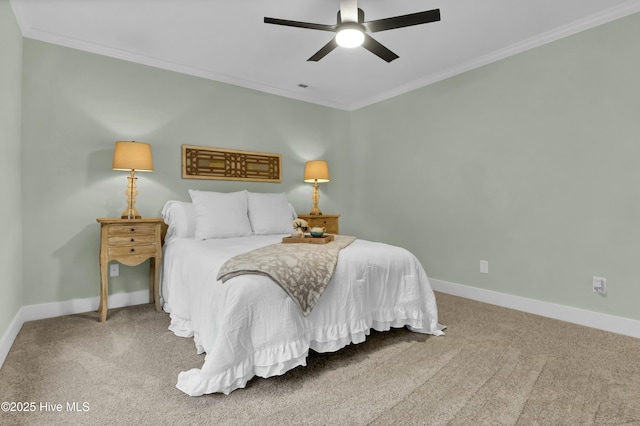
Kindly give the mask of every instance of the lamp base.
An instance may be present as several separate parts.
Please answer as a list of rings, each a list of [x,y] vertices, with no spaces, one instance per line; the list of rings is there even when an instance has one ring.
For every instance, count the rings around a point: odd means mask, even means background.
[[[121,219],[141,219],[141,216],[139,215],[135,216],[123,215],[122,214]]]
[[[131,170],[128,180],[127,190],[124,192],[127,196],[127,208],[122,212],[121,217],[123,219],[140,219],[141,216],[135,205],[136,203],[136,195],[138,194],[136,182],[138,177],[135,177],[135,171]]]
[[[320,196],[318,189],[318,184],[317,180],[315,180],[313,188],[312,201],[313,199],[313,207],[310,212],[309,214],[312,215],[322,215],[322,211],[318,208],[318,204]]]
[[[141,219],[141,216],[139,212],[136,207],[132,208],[129,207],[123,211],[121,215],[122,220],[123,219]]]

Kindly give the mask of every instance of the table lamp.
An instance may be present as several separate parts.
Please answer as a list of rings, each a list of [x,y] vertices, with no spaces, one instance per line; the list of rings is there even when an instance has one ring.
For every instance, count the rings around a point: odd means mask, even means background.
[[[318,202],[320,197],[318,189],[318,183],[330,182],[328,165],[326,161],[318,160],[306,162],[304,176],[304,182],[314,182],[314,188],[312,197],[313,203],[313,207],[309,215],[321,215],[322,213],[318,207]]]
[[[131,141],[117,141],[115,144],[112,169],[117,170],[130,171],[130,174],[126,191],[128,207],[122,213],[121,218],[126,219],[137,219],[142,218],[135,206],[135,198],[138,193],[136,183],[135,171],[153,171],[153,165],[152,152],[150,144]]]

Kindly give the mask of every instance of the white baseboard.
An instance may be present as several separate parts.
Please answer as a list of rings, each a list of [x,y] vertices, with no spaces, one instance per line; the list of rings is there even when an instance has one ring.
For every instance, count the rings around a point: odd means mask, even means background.
[[[1,368],[24,322],[20,318],[20,309],[1,338],[0,343],[0,368]]]
[[[479,288],[430,278],[429,280],[434,290],[440,292],[499,306],[585,326],[628,336],[640,338],[640,321],[582,309],[507,294]]]
[[[97,310],[99,303],[99,297],[92,297],[83,299],[75,299],[66,301],[24,306],[20,308],[0,341],[0,368],[1,368],[22,326],[25,322],[67,315],[82,313]],[[149,290],[140,291],[128,293],[117,293],[109,296],[108,305],[109,309],[148,303],[149,299]]]

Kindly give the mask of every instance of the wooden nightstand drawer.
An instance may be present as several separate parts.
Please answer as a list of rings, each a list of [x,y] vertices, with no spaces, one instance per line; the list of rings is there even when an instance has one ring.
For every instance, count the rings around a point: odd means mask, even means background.
[[[127,236],[108,236],[108,244],[110,247],[115,246],[130,246],[142,244],[152,244],[156,242],[156,238],[155,234],[131,234]]]
[[[308,223],[310,227],[318,226],[326,228],[326,233],[331,234],[339,234],[339,219],[340,215],[322,214],[324,215],[298,215],[299,218],[304,219]]]
[[[151,224],[134,224],[132,225],[113,225],[109,226],[108,231],[108,235],[141,235],[145,234],[150,235],[155,235],[156,226]]]
[[[111,257],[120,257],[130,255],[155,254],[157,250],[157,246],[154,244],[150,244],[148,245],[137,245],[133,246],[113,247],[108,247],[108,255]]]

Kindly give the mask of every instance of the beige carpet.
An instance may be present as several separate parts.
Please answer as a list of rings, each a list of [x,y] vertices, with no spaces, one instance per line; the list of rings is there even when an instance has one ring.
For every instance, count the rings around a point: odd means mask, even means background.
[[[459,425],[480,424],[565,425],[640,424],[640,340],[617,335],[437,293],[441,322],[448,326],[446,337],[431,337],[399,329],[371,335],[366,342],[331,354],[311,354],[307,367],[299,367],[280,377],[252,380],[247,387],[229,395],[187,396],[174,387],[179,371],[201,366],[204,357],[196,355],[192,340],[175,336],[167,330],[169,315],[155,312],[150,304],[110,311],[109,321],[98,324],[96,312],[25,323],[0,372],[0,401],[35,402],[35,412],[0,412],[0,424],[330,424],[376,425],[399,424]],[[59,403],[63,412],[48,411],[56,408]],[[66,411],[74,406],[82,411]]]

